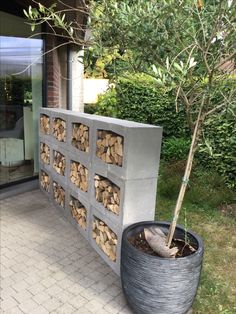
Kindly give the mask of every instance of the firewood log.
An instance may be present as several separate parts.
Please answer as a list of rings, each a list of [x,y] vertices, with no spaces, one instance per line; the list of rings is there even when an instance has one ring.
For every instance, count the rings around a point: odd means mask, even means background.
[[[79,163],[74,161],[71,162],[70,173],[70,179],[73,184],[74,184],[83,191],[86,192],[88,191],[88,170],[86,167]]]
[[[106,163],[115,165],[122,166],[123,162],[123,141],[124,143],[123,137],[120,136],[113,132],[109,131],[105,131],[99,130],[97,134],[98,134],[98,138],[96,143],[97,145],[96,153],[97,157],[98,157]]]
[[[46,144],[41,142],[40,145],[40,157],[43,163],[48,164],[50,164],[50,147]]]
[[[120,209],[119,205],[120,203],[120,189],[113,183],[109,180],[101,176],[97,175],[95,175],[94,180],[95,193],[95,197],[98,202],[102,203],[105,208],[117,215],[119,215]]]
[[[64,155],[57,151],[53,151],[53,167],[57,173],[64,176],[65,174],[66,160]]]
[[[116,261],[117,241],[117,237],[115,233],[101,220],[95,217],[94,216],[93,227],[93,231],[92,236],[96,243],[111,260],[115,262]]]
[[[65,142],[66,140],[66,121],[63,120],[59,118],[55,118],[53,121],[53,128],[52,132],[55,138],[57,138],[57,140],[61,142]]]
[[[57,203],[64,208],[65,204],[65,191],[58,183],[54,181],[53,184],[53,192],[54,198]]]
[[[45,191],[49,192],[50,186],[50,178],[45,172],[41,170],[40,183],[43,188]]]
[[[89,152],[89,127],[83,124],[77,123],[73,123],[72,128],[72,142],[71,140],[72,145],[80,150],[85,152]]]
[[[81,228],[85,230],[86,229],[87,221],[87,211],[86,209],[80,201],[73,197],[71,197],[71,200],[69,204],[70,205],[72,217],[74,218]]]
[[[50,118],[46,115],[42,114],[40,117],[40,128],[41,132],[48,135],[49,133],[50,135]]]

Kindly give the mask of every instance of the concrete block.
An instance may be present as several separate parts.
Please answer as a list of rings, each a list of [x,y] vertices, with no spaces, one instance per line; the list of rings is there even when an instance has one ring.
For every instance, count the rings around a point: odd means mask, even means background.
[[[128,180],[125,185],[125,189],[123,202],[122,213],[123,216],[122,221],[122,228],[124,229],[129,225],[140,221],[151,220],[155,220],[155,215],[156,195],[157,179],[155,178],[148,179]]]
[[[51,141],[47,138],[49,137],[45,137],[41,136],[39,138],[39,150],[38,148],[39,156],[39,160],[42,165],[44,165],[45,169],[50,172],[51,171],[52,157],[52,150],[51,145],[52,147]],[[42,143],[48,145],[50,149],[50,160],[49,164],[44,163],[42,159],[41,158],[40,144]]]
[[[39,187],[42,192],[49,198],[51,199],[52,197],[52,181],[51,174],[50,170],[47,169],[44,164],[40,163],[39,164]],[[42,187],[41,182],[42,171],[46,173],[49,177],[50,181],[49,188],[49,190],[47,191]]]
[[[118,227],[120,226],[115,224],[111,221],[110,221],[108,217],[104,217],[103,214],[98,211],[95,207],[91,206],[90,219],[89,225],[90,227],[88,231],[89,241],[91,245],[95,250],[103,259],[115,272],[118,276],[120,273],[120,254],[121,250],[122,230]],[[117,244],[116,261],[114,262],[110,259],[96,243],[94,239],[92,237],[92,228],[94,217],[95,217],[103,221],[117,236],[117,240],[118,240]]]
[[[67,195],[68,193],[66,207],[66,212],[68,212],[68,219],[75,228],[88,240],[88,235],[90,216],[90,202],[82,197],[78,197],[77,193],[73,193],[75,192],[69,189],[70,190],[67,190]],[[87,212],[87,216],[86,221],[87,219],[87,226],[85,231],[83,228],[80,227],[80,226],[72,216],[71,211],[70,205],[69,205],[71,198],[72,197],[76,199],[86,208]]]
[[[117,121],[123,121],[116,119],[111,119],[116,121],[114,125],[110,123],[102,121],[94,121],[93,136],[93,146],[92,150],[94,151],[93,159],[92,163],[101,168],[106,168],[108,173],[114,174],[125,180],[129,179],[150,178],[157,177],[160,155],[162,132],[162,128],[127,121],[117,125]],[[113,132],[123,137],[124,141],[123,148],[123,163],[121,167],[116,165],[106,163],[96,156],[96,148],[97,134],[98,130],[104,130]]]
[[[122,212],[123,202],[124,204],[125,186],[126,188],[125,182],[117,177],[116,178],[108,176],[103,172],[94,172],[94,168],[91,176],[90,191],[90,201],[91,205],[95,208],[102,214],[104,218],[108,219],[115,225],[119,225],[121,229],[122,221],[123,217]],[[105,209],[104,205],[96,200],[95,196],[94,175],[98,175],[103,177],[109,180],[113,183],[120,188],[120,214],[118,215],[110,211],[106,208]]]
[[[50,141],[52,132],[52,127],[51,114],[51,110],[48,108],[40,108],[40,117],[41,118],[42,115],[45,115],[50,119],[49,134],[45,134],[45,133],[41,131],[40,124],[40,119],[39,120],[39,135],[46,139]]]
[[[89,201],[90,189],[90,174],[91,170],[89,162],[84,156],[79,156],[82,158],[80,158],[72,153],[68,151],[67,158],[68,175],[68,179],[67,183],[70,190],[74,192],[75,195],[79,198]],[[86,168],[88,169],[88,188],[87,192],[86,192],[82,190],[73,183],[72,182],[70,178],[70,172],[71,162],[73,162],[73,161],[81,164]]]
[[[67,184],[69,176],[69,162],[67,156],[67,152],[64,148],[59,145],[57,145],[51,144],[50,148],[50,152],[51,156],[50,157],[51,161],[50,163],[52,175],[56,177],[60,177],[61,178],[57,180],[63,180],[64,183]],[[54,160],[54,152],[58,152],[65,157],[65,161],[66,165],[65,166],[65,170],[64,175],[57,173],[53,166]]]
[[[68,150],[72,153],[79,156],[83,156],[84,154],[84,157],[90,160],[93,154],[92,149],[92,139],[93,131],[92,133],[93,125],[93,120],[91,115],[87,115],[86,117],[82,114],[78,113],[77,115],[69,115],[68,118],[68,141],[69,145],[68,146]],[[80,150],[74,146],[73,146],[71,142],[72,140],[72,134],[73,124],[81,124],[86,125],[89,129],[89,152],[85,152]]]
[[[51,113],[51,133],[52,131],[51,139],[54,143],[55,144],[57,143],[59,145],[64,149],[67,149],[68,143],[68,113],[66,109],[65,111],[59,110],[53,110]],[[64,121],[65,121],[66,125],[66,134],[65,141],[59,141],[53,134],[53,121],[58,118]]]
[[[53,203],[62,213],[66,218],[68,214],[68,213],[66,209],[66,205],[68,202],[68,193],[66,193],[67,189],[67,186],[59,176],[52,175],[51,177],[52,179],[52,195],[51,199]],[[53,190],[54,192],[54,188],[53,184],[54,182],[58,184],[58,185],[62,187],[65,192],[65,195],[64,206],[62,206],[55,201]]]

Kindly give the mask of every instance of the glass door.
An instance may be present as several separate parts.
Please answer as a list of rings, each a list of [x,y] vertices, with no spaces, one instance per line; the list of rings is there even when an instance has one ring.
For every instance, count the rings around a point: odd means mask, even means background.
[[[38,172],[38,125],[37,121],[38,113],[38,108],[42,106],[42,64],[43,42],[41,39],[32,39],[20,37],[8,36],[0,36],[0,185],[11,182],[14,182],[32,176]]]

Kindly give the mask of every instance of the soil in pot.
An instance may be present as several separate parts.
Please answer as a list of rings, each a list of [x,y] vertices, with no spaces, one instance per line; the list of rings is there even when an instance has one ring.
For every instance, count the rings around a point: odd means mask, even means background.
[[[134,247],[143,252],[150,255],[155,256],[159,256],[149,245],[145,238],[144,232],[143,231],[129,237],[128,240]],[[188,256],[192,254],[197,250],[197,246],[193,244],[188,243],[183,240],[179,239],[173,239],[171,246],[171,248],[174,247],[178,247],[178,252],[175,258]]]

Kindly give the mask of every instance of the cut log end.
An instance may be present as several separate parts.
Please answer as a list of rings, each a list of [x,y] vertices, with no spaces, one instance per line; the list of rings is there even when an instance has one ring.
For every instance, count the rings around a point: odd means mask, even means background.
[[[42,114],[40,117],[40,131],[45,134],[49,135],[50,133],[50,120],[49,116]]]
[[[73,161],[71,162],[70,173],[70,179],[73,184],[74,184],[84,192],[87,192],[88,190],[88,169],[84,166],[78,162]]]
[[[101,220],[95,217],[94,216],[93,225],[93,231],[92,236],[96,243],[105,254],[109,257],[111,261],[115,262],[116,261],[117,243],[117,235]]]
[[[123,165],[123,144],[124,140],[123,137],[111,131],[100,130],[99,129],[98,134],[96,156],[106,163],[121,166]]]
[[[80,150],[85,152],[89,152],[89,127],[83,124],[79,123],[73,123],[72,126],[72,137],[71,142],[73,146]]]
[[[71,209],[71,214],[72,216],[80,227],[84,230],[86,230],[87,226],[87,211],[86,209],[81,202],[77,199],[73,197],[71,197],[71,200],[69,204]]]
[[[95,197],[98,202],[102,203],[105,208],[117,215],[119,215],[120,211],[120,188],[113,183],[109,180],[108,179],[98,175],[95,175],[94,180],[95,193]]]
[[[66,142],[66,121],[63,121],[65,120],[59,118],[55,118],[53,121],[53,125],[52,132],[54,136],[58,141],[62,142]]]
[[[40,180],[40,184],[45,191],[48,192],[49,192],[50,188],[50,178],[45,172],[41,170]]]
[[[64,208],[65,206],[65,191],[58,183],[54,181],[53,184],[53,193],[54,199],[60,206]]]

